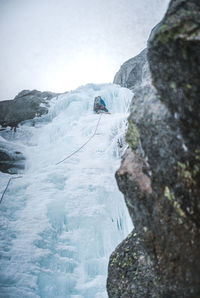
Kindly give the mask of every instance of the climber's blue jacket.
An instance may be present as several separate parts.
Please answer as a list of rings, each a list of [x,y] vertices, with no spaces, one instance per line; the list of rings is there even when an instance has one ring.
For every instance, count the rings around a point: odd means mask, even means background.
[[[107,107],[106,109],[106,105],[103,99],[99,96],[97,97],[95,97],[94,104],[94,110],[96,113],[103,112],[108,112]]]

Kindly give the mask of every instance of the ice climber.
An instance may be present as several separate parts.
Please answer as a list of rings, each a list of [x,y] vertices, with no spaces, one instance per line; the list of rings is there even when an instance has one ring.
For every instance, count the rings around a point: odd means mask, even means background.
[[[107,110],[106,105],[104,101],[101,97],[102,96],[97,96],[96,98],[95,96],[94,103],[94,112],[98,113],[96,114],[102,113],[106,113],[111,114],[108,112],[108,108]]]

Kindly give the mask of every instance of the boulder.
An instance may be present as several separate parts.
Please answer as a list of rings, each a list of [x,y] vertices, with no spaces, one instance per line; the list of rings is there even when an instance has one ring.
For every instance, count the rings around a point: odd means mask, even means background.
[[[0,125],[3,127],[9,126],[12,127],[17,127],[18,124],[26,120],[32,119],[37,116],[40,116],[48,112],[48,105],[49,100],[57,95],[56,93],[48,92],[42,92],[35,90],[29,91],[31,90],[24,90],[18,94],[13,100],[0,101]]]
[[[21,151],[23,150],[22,146],[16,145],[16,144],[5,140],[4,138],[0,137],[0,171],[6,173],[12,174],[16,174],[24,170],[25,164],[25,158]]]
[[[200,206],[199,202],[200,192],[200,155],[199,88],[200,73],[199,69],[200,37],[200,1],[194,1],[174,0],[170,3],[168,11],[162,22],[153,31],[148,42],[148,59],[153,81],[153,86],[150,78],[142,82],[140,86],[134,86],[134,92],[129,119],[129,125],[126,138],[129,146],[122,160],[121,166],[116,175],[119,188],[124,194],[126,203],[135,228],[133,232],[115,251],[110,257],[107,286],[109,297],[115,298],[120,297],[168,297],[172,298],[193,297],[200,297],[200,287],[199,283],[200,269]]]

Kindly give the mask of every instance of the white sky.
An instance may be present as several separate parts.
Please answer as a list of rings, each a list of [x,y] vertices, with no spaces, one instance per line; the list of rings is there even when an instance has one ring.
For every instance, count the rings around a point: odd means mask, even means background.
[[[43,91],[47,90],[58,92],[67,91],[88,83],[99,83],[112,82],[115,74],[124,62],[137,54],[146,47],[146,42],[152,27],[161,20],[170,0],[0,0],[0,100],[11,99],[19,92],[24,89],[35,89]]]

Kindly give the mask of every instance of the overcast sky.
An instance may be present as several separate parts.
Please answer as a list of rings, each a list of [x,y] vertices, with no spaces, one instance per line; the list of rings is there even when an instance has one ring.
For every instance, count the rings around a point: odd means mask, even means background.
[[[34,89],[61,92],[67,91],[88,83],[97,83],[112,82],[115,74],[124,62],[137,54],[146,47],[146,42],[152,27],[160,21],[166,11],[169,0],[0,0],[0,100],[11,99],[19,92],[24,89]]]

